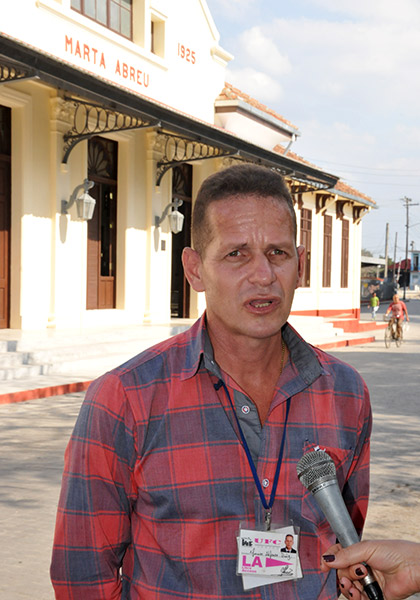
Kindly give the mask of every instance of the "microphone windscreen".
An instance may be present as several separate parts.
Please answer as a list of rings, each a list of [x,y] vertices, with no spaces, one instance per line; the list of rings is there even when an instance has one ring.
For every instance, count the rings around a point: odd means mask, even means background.
[[[300,480],[304,486],[308,489],[315,483],[321,479],[330,477],[332,479],[336,479],[336,470],[334,462],[330,456],[324,450],[315,450],[304,454],[297,464],[297,473]]]

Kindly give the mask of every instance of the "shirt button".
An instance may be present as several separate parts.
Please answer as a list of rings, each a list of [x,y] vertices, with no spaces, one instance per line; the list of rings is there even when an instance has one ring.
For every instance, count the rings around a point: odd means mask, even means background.
[[[250,407],[247,405],[243,405],[241,408],[242,413],[246,415],[249,414],[250,410]]]
[[[262,485],[265,489],[266,488],[270,485],[270,483],[269,479],[265,478],[264,480],[263,478]]]

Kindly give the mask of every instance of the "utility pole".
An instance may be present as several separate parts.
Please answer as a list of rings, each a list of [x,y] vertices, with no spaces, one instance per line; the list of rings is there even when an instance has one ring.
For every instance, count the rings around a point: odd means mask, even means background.
[[[386,229],[385,248],[385,262],[384,277],[384,281],[386,281],[388,277],[388,248],[389,228],[389,223],[387,223],[386,225]]]
[[[396,271],[396,254],[397,246],[398,232],[396,232],[395,237],[394,251],[393,268],[393,278],[395,284],[397,282]]]
[[[406,210],[406,246],[405,263],[404,286],[404,293],[403,298],[405,301],[406,297],[407,276],[408,274],[408,250],[409,228],[409,210],[410,206],[418,206],[418,203],[413,204],[411,198],[404,197],[403,199]]]

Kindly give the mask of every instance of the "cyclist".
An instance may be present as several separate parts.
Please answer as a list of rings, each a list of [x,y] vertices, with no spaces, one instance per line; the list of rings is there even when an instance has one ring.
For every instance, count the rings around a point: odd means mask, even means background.
[[[389,306],[385,314],[385,316],[392,312],[392,313],[389,325],[391,332],[395,322],[396,324],[397,331],[396,333],[398,338],[401,338],[402,330],[401,331],[403,319],[405,314],[408,323],[409,320],[408,313],[405,303],[399,299],[399,295],[395,294],[392,301]]]

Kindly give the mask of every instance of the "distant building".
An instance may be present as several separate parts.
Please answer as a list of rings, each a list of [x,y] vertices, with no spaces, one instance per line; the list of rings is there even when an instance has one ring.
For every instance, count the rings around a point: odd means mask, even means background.
[[[416,250],[412,249],[411,254],[410,277],[410,282],[409,286],[411,290],[420,290],[420,271],[419,267],[420,263],[420,250]]]
[[[219,36],[205,0],[126,2],[105,1],[108,9],[103,15],[98,4],[74,0],[22,0],[10,3],[2,13],[0,40],[0,327],[22,329],[67,328],[167,322],[172,318],[196,318],[204,309],[204,299],[189,289],[182,272],[180,259],[182,248],[190,243],[191,210],[196,192],[205,176],[237,161],[252,161],[282,172],[293,194],[298,220],[298,241],[308,248],[303,285],[297,292],[292,311],[299,314],[333,315],[345,312],[357,316],[360,308],[361,219],[374,205],[374,201],[296,155],[289,149],[300,134],[298,128],[276,113],[225,82],[225,69],[232,56],[218,45]],[[92,197],[95,201],[92,219],[79,219],[75,207]],[[181,232],[171,233],[169,217],[176,221],[175,208],[185,217]],[[179,219],[172,227],[180,230]]]

